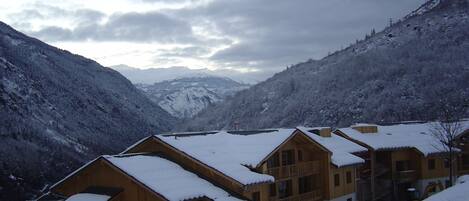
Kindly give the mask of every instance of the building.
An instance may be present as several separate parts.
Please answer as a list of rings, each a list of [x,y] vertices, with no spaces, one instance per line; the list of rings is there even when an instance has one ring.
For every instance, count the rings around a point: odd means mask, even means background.
[[[365,161],[355,155],[367,151],[367,149],[331,132],[331,128],[301,128],[292,129],[278,129],[251,131],[223,131],[154,135],[141,140],[117,156],[102,156],[90,162],[50,188],[50,193],[39,200],[51,200],[52,197],[70,200],[77,198],[90,196],[97,199],[126,201],[155,200],[266,200],[312,200],[356,201],[356,169]]]
[[[51,187],[51,192],[38,200],[59,200],[76,201],[80,200],[99,201],[111,200],[113,201],[136,200],[211,200],[241,200],[227,192],[221,188],[214,185],[195,174],[186,170],[172,161],[156,153],[142,153],[140,154],[123,154],[115,156],[101,156],[80,168],[61,181]]]
[[[464,131],[466,132],[463,132],[459,135],[458,136],[456,140],[458,147],[461,151],[460,157],[458,159],[458,175],[469,175],[469,131]]]
[[[366,162],[359,170],[358,175],[358,198],[365,201],[372,200],[408,200],[413,196],[419,199],[425,198],[434,193],[442,190],[446,187],[449,180],[449,163],[445,158],[446,151],[443,147],[432,134],[435,125],[431,123],[425,123],[410,122],[398,124],[383,126],[371,124],[357,124],[347,128],[336,129],[335,133],[367,148],[368,152],[359,154]],[[416,191],[411,194],[412,189]]]

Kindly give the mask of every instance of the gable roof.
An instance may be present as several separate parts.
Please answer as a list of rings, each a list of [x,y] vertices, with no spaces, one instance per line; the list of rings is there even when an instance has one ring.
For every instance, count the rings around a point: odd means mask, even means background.
[[[406,123],[382,126],[383,125],[376,125],[378,129],[378,133],[362,133],[350,127],[346,128],[341,128],[336,130],[352,139],[360,142],[375,150],[393,149],[410,148],[414,148],[424,155],[426,156],[430,154],[443,152],[444,148],[432,134],[435,125],[434,122],[429,122],[425,123]],[[469,121],[461,121],[463,130],[469,129]]]
[[[336,166],[340,167],[358,164],[366,162],[361,158],[352,154],[353,153],[367,151],[367,149],[355,143],[335,134],[331,133],[331,137],[323,137],[313,133],[309,130],[319,129],[317,128],[298,127],[298,129],[310,138],[319,144],[320,144],[332,153],[331,158],[331,163]]]
[[[99,157],[87,163],[70,174],[52,186],[51,189],[57,187],[71,177],[77,174],[86,168],[99,160],[103,160],[131,178],[148,190],[167,200],[176,201],[193,199],[205,197],[214,200],[239,201],[240,199],[232,196],[224,190],[201,178],[197,175],[184,169],[177,164],[167,159],[154,155],[150,155],[139,153],[134,154],[123,154],[111,156],[107,155]],[[89,188],[79,194],[91,194],[86,192]]]
[[[184,169],[176,163],[160,157],[152,155],[138,155],[124,156],[119,155],[115,156],[104,156],[104,158],[113,165],[154,191],[157,192],[169,200],[185,200],[203,197],[209,198],[213,200],[229,200],[238,201],[239,199],[232,196],[224,190],[201,178],[195,174]]]
[[[193,135],[190,137],[167,136],[155,135],[156,138],[170,145],[176,149],[198,160],[208,166],[222,173],[244,185],[266,182],[273,182],[274,178],[269,175],[257,173],[250,170],[249,167],[255,167],[268,155],[276,148],[290,138],[294,133],[295,129],[278,129],[274,130],[266,130],[259,132],[251,132],[248,134],[237,134],[236,132],[230,133],[223,131],[208,135]]]

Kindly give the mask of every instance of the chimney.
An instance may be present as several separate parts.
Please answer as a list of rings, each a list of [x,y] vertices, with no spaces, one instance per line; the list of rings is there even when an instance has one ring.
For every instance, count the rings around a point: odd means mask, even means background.
[[[331,133],[332,131],[331,127],[322,127],[318,128],[315,128],[311,130],[308,131],[322,137],[331,137]]]
[[[367,124],[359,123],[361,124],[356,124],[351,126],[351,128],[352,128],[360,132],[361,133],[376,133],[378,132],[378,128],[376,124]]]

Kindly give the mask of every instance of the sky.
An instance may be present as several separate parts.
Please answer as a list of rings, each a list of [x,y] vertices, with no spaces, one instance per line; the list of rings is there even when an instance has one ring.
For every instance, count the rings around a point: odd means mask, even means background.
[[[181,66],[197,69],[205,68],[212,70],[254,74],[260,77],[266,77],[285,69],[287,66],[311,59],[319,59],[336,50],[346,47],[357,39],[361,39],[374,28],[378,31],[384,28],[388,23],[390,18],[399,19],[417,8],[425,0],[235,0],[60,0],[25,0],[1,1],[0,8],[0,20],[25,33],[62,49],[94,59],[104,66],[110,66],[122,64],[142,69]]]

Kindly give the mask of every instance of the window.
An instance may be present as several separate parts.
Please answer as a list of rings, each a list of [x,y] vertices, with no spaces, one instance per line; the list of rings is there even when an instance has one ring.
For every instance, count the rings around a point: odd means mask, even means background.
[[[396,170],[399,171],[403,171],[410,170],[410,161],[408,160],[404,160],[406,161],[396,161]]]
[[[347,173],[346,171],[346,180],[347,184],[353,183],[352,182],[352,174],[349,170]]]
[[[298,154],[297,152],[298,156],[298,161],[303,161],[303,154],[302,150],[298,150]]]
[[[260,201],[261,200],[260,197],[260,192],[255,192],[253,193],[252,194],[252,201]]]
[[[430,170],[434,170],[435,168],[435,159],[428,159],[428,169]]]
[[[278,189],[279,198],[284,198],[288,197],[292,195],[292,181],[290,180],[287,180],[279,182]]]
[[[339,174],[335,174],[334,177],[334,186],[340,186],[340,175]]]
[[[449,165],[449,160],[448,159],[444,159],[443,164],[444,162],[444,167],[447,168],[449,168],[450,164]]]
[[[284,150],[286,151],[282,151],[282,166],[290,165],[294,164],[294,150]]]
[[[277,151],[272,157],[268,159],[267,163],[267,167],[269,168],[278,167],[280,165],[279,162],[279,155]]]
[[[469,167],[469,154],[463,154],[462,157],[462,166],[465,167]]]
[[[271,185],[270,183],[269,190],[270,194],[269,192],[270,197],[275,197],[277,195],[276,190],[276,183],[272,183]]]
[[[311,174],[310,176],[306,176],[298,178],[298,184],[299,194],[301,194],[309,192],[313,190],[313,177]]]

